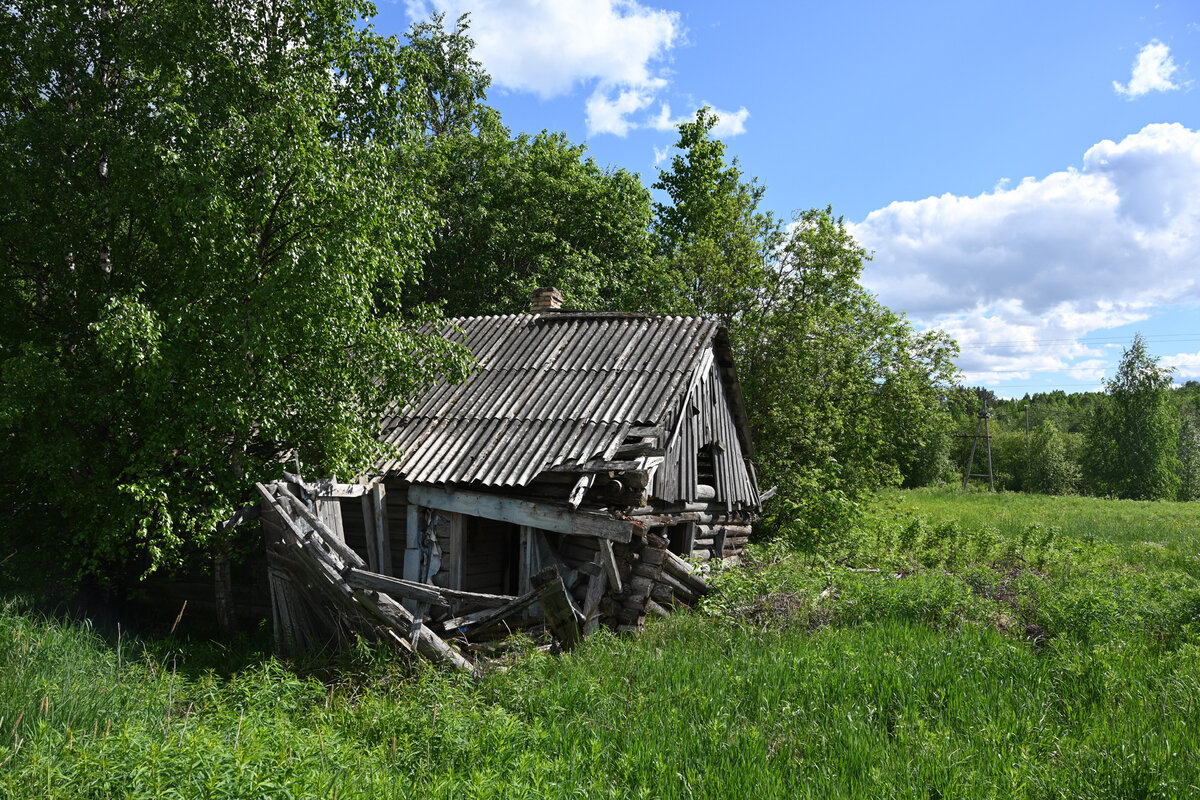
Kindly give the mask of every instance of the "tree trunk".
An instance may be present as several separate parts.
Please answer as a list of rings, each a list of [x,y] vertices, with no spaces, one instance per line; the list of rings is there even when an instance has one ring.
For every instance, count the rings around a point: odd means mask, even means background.
[[[237,627],[233,596],[231,560],[229,554],[229,542],[224,523],[220,523],[218,540],[214,557],[214,591],[217,627],[222,637],[228,638],[235,634]]]

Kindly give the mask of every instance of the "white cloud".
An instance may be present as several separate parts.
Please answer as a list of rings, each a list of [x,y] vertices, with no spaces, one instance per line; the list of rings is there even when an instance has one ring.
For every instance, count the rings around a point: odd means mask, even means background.
[[[642,88],[661,81],[659,62],[663,61],[682,33],[678,13],[646,7],[633,0],[429,0],[408,5],[410,17],[421,18],[436,10],[452,20],[469,11],[471,36],[476,42],[475,54],[488,70],[497,86],[532,92],[544,98],[568,93],[581,83],[596,81],[603,86]]]
[[[443,12],[449,20],[470,11],[470,34],[476,43],[475,56],[482,62],[498,87],[530,92],[546,98],[567,94],[586,84],[595,86],[587,105],[589,132],[625,135],[634,124],[625,117],[646,107],[667,82],[666,61],[683,34],[679,13],[650,7],[631,0],[411,0],[406,4],[411,18],[422,18],[434,11]]]
[[[1171,367],[1175,369],[1174,377],[1177,382],[1182,382],[1187,380],[1200,379],[1200,351],[1193,353],[1182,353],[1163,357],[1160,362],[1160,366]]]
[[[960,364],[979,379],[1025,377],[1018,370],[1076,369],[1075,380],[1093,380],[1087,369],[1105,354],[1079,345],[1077,339],[1089,333],[1145,319],[1156,307],[1200,302],[1200,148],[1200,133],[1178,124],[1154,124],[1118,142],[1104,140],[1086,151],[1081,167],[1025,180],[1011,187],[1002,182],[993,190],[971,198],[952,195],[891,203],[850,228],[858,240],[876,256],[864,272],[864,283],[891,307],[909,312],[919,323],[946,328],[964,345]]]
[[[616,96],[610,98],[603,89],[598,88],[586,102],[588,130],[590,134],[609,133],[624,137],[635,124],[629,119],[629,115],[648,106],[652,100],[652,96],[645,92],[637,89],[627,89],[617,92]]]
[[[728,138],[746,132],[745,123],[750,114],[744,106],[735,112],[731,112],[714,109],[714,113],[718,116],[718,121],[713,130],[713,134],[718,138]]]
[[[644,5],[634,0],[404,0],[408,14],[414,21],[441,12],[451,21],[470,12],[470,36],[476,41],[475,55],[487,69],[496,87],[533,93],[544,99],[569,94],[584,86],[592,89],[585,104],[588,135],[607,133],[622,136],[637,128],[673,129],[681,120],[671,121],[669,109],[663,102],[661,115],[636,120],[634,115],[651,105],[668,86],[671,51],[685,38],[679,13]],[[734,112],[718,111],[717,137],[728,137],[743,133],[749,113],[744,107]]]
[[[667,147],[661,148],[653,147],[654,157],[654,162],[656,166],[669,158],[671,148]]]
[[[749,116],[749,112],[744,106],[733,112],[721,110],[706,104],[701,105],[708,106],[718,121],[713,128],[713,135],[717,138],[725,139],[746,132],[745,123]],[[694,113],[673,117],[668,103],[664,102],[660,106],[659,113],[649,121],[648,126],[660,131],[674,131],[682,124],[696,119]]]
[[[1131,81],[1126,85],[1113,81],[1114,91],[1131,99],[1155,91],[1166,91],[1178,89],[1179,85],[1171,80],[1178,68],[1171,57],[1168,46],[1154,39],[1142,49],[1133,63]]]

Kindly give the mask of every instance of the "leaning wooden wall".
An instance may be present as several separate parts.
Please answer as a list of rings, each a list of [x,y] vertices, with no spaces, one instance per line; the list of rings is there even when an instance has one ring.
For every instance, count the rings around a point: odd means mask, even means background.
[[[716,474],[716,500],[723,503],[727,512],[740,508],[757,508],[759,501],[755,481],[748,468],[727,399],[720,367],[713,361],[693,386],[682,407],[682,419],[677,421],[678,431],[667,447],[664,462],[656,472],[652,494],[662,500],[692,502],[698,499],[697,452],[703,447],[714,443],[714,470]]]

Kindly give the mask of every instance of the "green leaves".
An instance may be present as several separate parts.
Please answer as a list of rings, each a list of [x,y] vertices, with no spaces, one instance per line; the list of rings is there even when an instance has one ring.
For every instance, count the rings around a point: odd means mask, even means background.
[[[743,178],[736,161],[726,165],[724,144],[710,137],[715,120],[709,109],[700,109],[694,121],[680,125],[679,152],[653,187],[666,192],[670,202],[656,203],[654,229],[667,295],[659,310],[718,317],[728,326],[757,448],[760,484],[781,486],[774,522],[791,536],[812,543],[840,535],[857,512],[856,501],[874,488],[904,482],[917,484],[943,472],[949,444],[946,418],[938,412],[940,396],[954,383],[956,345],[941,332],[916,333],[904,318],[883,307],[858,283],[867,255],[829,208],[800,212],[786,231],[774,217],[757,209],[765,187]]]

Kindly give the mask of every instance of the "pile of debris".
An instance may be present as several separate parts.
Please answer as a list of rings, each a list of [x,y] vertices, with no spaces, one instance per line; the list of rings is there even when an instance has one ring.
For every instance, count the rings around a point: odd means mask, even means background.
[[[498,652],[499,644],[516,630],[544,631],[565,651],[602,624],[621,632],[638,628],[647,613],[668,616],[674,608],[694,605],[709,589],[691,565],[667,549],[667,540],[643,528],[624,543],[600,537],[572,536],[565,539],[544,568],[530,577],[531,590],[518,596],[464,591],[372,572],[365,560],[346,543],[337,515],[324,514],[314,489],[291,475],[292,480],[255,485],[260,494],[276,644],[281,655],[344,645],[359,636],[474,673],[482,659]]]

